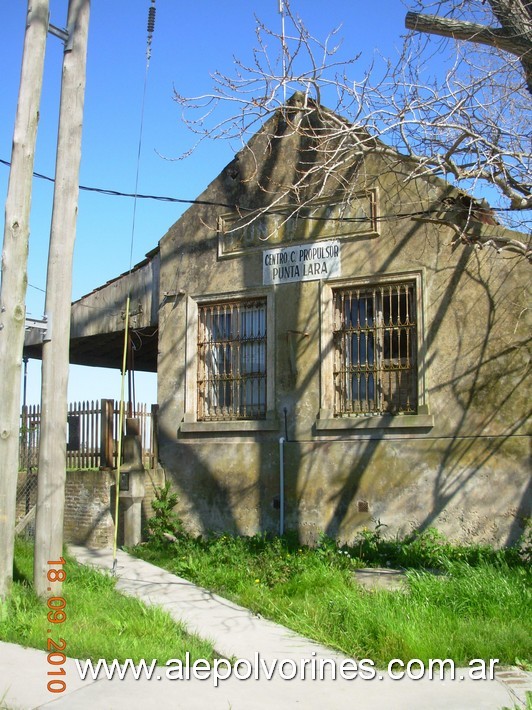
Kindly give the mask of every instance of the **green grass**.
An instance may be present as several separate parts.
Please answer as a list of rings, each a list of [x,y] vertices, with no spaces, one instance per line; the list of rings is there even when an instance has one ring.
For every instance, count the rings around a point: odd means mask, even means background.
[[[137,663],[140,658],[155,659],[162,663],[172,658],[185,658],[185,652],[190,652],[192,658],[213,658],[214,651],[211,644],[187,633],[181,625],[176,624],[167,613],[156,607],[148,607],[135,599],[123,596],[115,590],[115,578],[79,564],[65,554],[67,579],[63,586],[62,595],[66,601],[67,618],[63,623],[50,624],[47,619],[48,608],[34,593],[32,585],[33,573],[33,546],[25,541],[17,540],[15,551],[15,579],[10,597],[0,608],[0,640],[46,650],[48,637],[59,643],[61,637],[67,642],[65,653],[70,657],[95,659],[104,658],[110,661],[115,658],[122,662],[127,658],[133,658]]]
[[[464,666],[473,658],[499,658],[501,663],[529,666],[532,656],[531,572],[516,550],[494,551],[486,547],[455,548],[432,531],[422,536],[412,536],[410,540],[386,542],[376,533],[362,535],[355,546],[338,548],[331,540],[323,540],[315,550],[299,545],[294,540],[262,537],[236,538],[224,535],[208,539],[193,539],[182,536],[176,544],[142,545],[133,550],[137,555],[224,596],[315,640],[355,657],[372,659],[382,667],[392,658],[417,658],[427,662],[431,658],[449,658]],[[407,569],[408,592],[366,591],[354,581],[354,569],[360,566],[398,564],[400,560]],[[427,567],[442,572],[434,576]]]

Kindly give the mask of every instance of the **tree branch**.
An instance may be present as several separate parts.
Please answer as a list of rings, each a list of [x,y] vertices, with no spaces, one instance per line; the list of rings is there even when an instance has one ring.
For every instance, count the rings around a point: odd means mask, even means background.
[[[408,11],[405,18],[405,27],[414,31],[478,43],[500,49],[519,57],[525,73],[528,89],[532,94],[532,42],[529,36],[529,32],[517,32],[511,27],[492,28],[476,23],[456,20],[449,18],[444,18],[434,15],[427,15]]]

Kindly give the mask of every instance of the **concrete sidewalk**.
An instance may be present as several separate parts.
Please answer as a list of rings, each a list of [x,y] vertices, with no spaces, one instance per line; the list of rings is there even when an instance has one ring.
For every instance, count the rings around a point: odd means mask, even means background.
[[[338,674],[345,657],[298,635],[277,624],[255,616],[245,609],[148,563],[118,551],[117,587],[121,592],[162,607],[191,631],[211,641],[222,658],[247,659],[254,664],[252,677],[244,681],[232,676],[215,687],[212,679],[171,680],[166,677],[164,667],[158,668],[150,680],[144,678],[136,680],[129,675],[124,679],[80,679],[74,660],[68,658],[66,666],[67,691],[59,695],[46,691],[48,665],[44,652],[0,642],[0,708],[27,710],[35,708],[123,710],[205,709],[260,710],[273,707],[317,710],[353,707],[359,710],[467,710],[499,710],[503,707],[524,706],[526,689],[532,691],[532,674],[513,669],[497,673],[493,681],[470,680],[467,669],[456,669],[456,680],[394,680],[381,670],[373,680],[344,680]],[[71,546],[71,551],[80,562],[108,570],[112,570],[112,553]],[[312,663],[318,664],[321,658],[336,662],[337,678],[332,680],[329,663],[324,680],[313,680],[311,676]],[[301,666],[302,659],[307,659],[306,678],[282,679]],[[259,680],[254,679],[258,653],[260,658]],[[266,677],[274,662],[278,664],[271,680]],[[246,675],[247,665],[240,665],[240,675]]]

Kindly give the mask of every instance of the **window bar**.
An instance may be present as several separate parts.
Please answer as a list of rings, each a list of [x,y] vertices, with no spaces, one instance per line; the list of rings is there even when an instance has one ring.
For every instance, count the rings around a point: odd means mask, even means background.
[[[217,383],[217,388],[219,392],[219,401],[216,413],[220,418],[224,419],[227,414],[228,399],[227,394],[227,372],[230,365],[228,358],[230,354],[229,348],[228,329],[230,325],[227,318],[227,311],[225,305],[216,305],[216,318],[217,326],[215,334],[215,346],[216,350],[219,354],[219,364],[218,371],[214,373]]]
[[[410,300],[413,296],[412,291],[412,287],[408,285],[409,286],[405,286],[406,296],[406,321],[407,325],[406,332],[406,348],[407,386],[406,409],[409,413],[413,411],[413,402],[410,400],[415,383],[413,376],[413,357],[412,344],[413,346],[412,329],[413,323],[410,316]]]
[[[383,382],[382,392],[381,411],[385,411],[393,407],[392,402],[394,394],[394,346],[395,342],[394,339],[396,334],[394,316],[394,301],[393,286],[389,284],[388,288],[382,287],[382,304],[386,343],[387,343],[387,352],[383,354],[383,358],[380,364],[380,368],[381,372],[380,376]],[[386,404],[385,391],[388,397],[388,404]],[[387,319],[384,315],[387,314]]]
[[[345,304],[343,312],[345,319],[346,319],[342,325],[345,333],[345,348],[342,354],[343,358],[342,364],[345,374],[346,381],[345,398],[343,405],[348,411],[352,411],[353,407],[353,394],[354,396],[353,380],[354,372],[352,366],[352,358],[353,346],[351,334],[349,329],[352,325],[353,316],[352,309],[352,294],[350,290],[347,295],[347,313],[345,310]]]
[[[335,293],[334,306],[334,332],[335,414],[383,412],[416,412],[415,399],[417,390],[416,373],[416,340],[415,287],[410,283],[393,283],[358,289],[339,290]]]
[[[345,367],[350,372],[349,379],[350,388],[348,404],[348,408],[349,412],[356,412],[359,407],[359,396],[361,383],[360,378],[360,350],[361,346],[360,323],[360,316],[358,296],[358,292],[349,291],[348,319],[344,326],[347,330],[349,334],[350,351],[346,353]]]
[[[206,379],[205,362],[206,355],[205,342],[205,315],[204,311],[200,311],[200,322],[198,336],[198,345],[199,353],[198,362],[200,370],[198,380],[198,401],[201,406],[204,401],[205,383]],[[203,416],[203,411],[199,411],[200,415]]]
[[[250,304],[249,310],[244,314],[243,327],[243,331],[244,351],[246,356],[246,360],[243,375],[243,397],[244,411],[247,416],[255,416],[259,411],[255,409],[254,396],[255,375],[254,364],[254,359],[256,354],[257,340],[256,326],[257,314],[256,304]]]
[[[233,411],[233,392],[234,374],[238,376],[238,372],[234,373],[234,355],[233,351],[234,345],[234,336],[233,338],[234,327],[232,307],[229,303],[222,306],[224,318],[224,351],[225,359],[223,376],[224,408],[223,414],[224,418],[231,418]]]
[[[212,337],[212,312],[206,311],[205,316],[205,327],[203,335],[203,348],[204,354],[203,365],[204,369],[203,388],[204,392],[205,414],[210,414],[210,410],[212,406],[212,399],[210,377],[211,370],[207,369],[208,362],[208,357],[212,358],[212,347],[210,341]]]
[[[266,329],[265,302],[250,301],[242,303],[224,303],[200,307],[198,330],[198,414],[200,418],[209,419],[260,418],[266,414]]]
[[[345,312],[345,295],[342,291],[340,295],[340,303],[337,302],[335,326],[339,345],[339,351],[335,356],[335,370],[337,373],[337,382],[336,393],[339,411],[345,411],[346,407],[346,400],[349,396],[349,375],[347,371],[346,364],[347,337],[344,326]]]
[[[255,401],[255,391],[257,386],[260,386],[259,374],[255,367],[255,364],[259,356],[259,321],[258,323],[259,317],[258,311],[255,307],[252,313],[250,338],[252,336],[251,349],[250,381],[249,385],[250,393],[250,410],[253,415],[258,414],[260,410],[259,404],[259,400]]]
[[[368,362],[367,371],[367,399],[366,412],[373,412],[379,410],[379,404],[380,396],[376,371],[378,363],[380,359],[381,340],[382,334],[378,306],[377,289],[373,288],[366,298],[366,311],[368,322],[368,333],[366,351],[366,357]],[[371,313],[372,323],[368,317],[370,310],[369,306],[371,303]]]
[[[342,410],[341,394],[343,389],[342,384],[341,359],[342,342],[339,337],[340,334],[339,321],[341,322],[341,313],[340,309],[342,300],[342,295],[335,293],[334,298],[333,329],[333,365],[334,387],[334,413],[338,415]]]
[[[239,389],[241,393],[241,397],[239,410],[244,417],[248,416],[248,410],[250,414],[252,409],[249,399],[249,394],[248,385],[249,381],[250,359],[252,344],[249,332],[249,320],[253,318],[253,311],[251,309],[246,312],[241,312],[241,321],[240,340],[244,362],[239,360],[240,365],[239,376]]]
[[[367,345],[368,327],[367,314],[365,310],[366,303],[364,301],[364,297],[358,289],[356,295],[357,328],[358,342],[358,349],[357,353],[356,366],[358,373],[358,386],[356,394],[356,399],[357,411],[362,411],[368,406],[365,402],[367,394]]]
[[[360,346],[358,322],[359,324],[359,317],[358,306],[355,314],[353,308],[354,303],[353,292],[349,290],[348,295],[348,302],[347,319],[343,326],[346,331],[346,343],[347,347],[344,356],[344,361],[343,365],[346,371],[349,385],[348,397],[346,403],[346,407],[349,412],[356,411],[356,400],[360,386],[360,375],[359,370],[354,364],[358,362]],[[354,343],[354,336],[356,339]]]
[[[235,361],[234,350],[238,342],[235,336],[235,330],[238,337],[239,330],[238,311],[234,313],[234,304],[227,304],[223,306],[224,312],[224,318],[226,325],[226,336],[227,340],[226,347],[226,356],[227,366],[224,375],[225,410],[224,415],[229,418],[233,418],[235,411],[235,380],[239,375],[240,369],[237,361]]]
[[[255,400],[255,391],[260,382],[258,378],[259,374],[255,366],[259,355],[258,351],[260,330],[259,325],[259,315],[258,310],[255,305],[251,313],[249,333],[251,340],[250,346],[251,354],[251,360],[249,370],[249,382],[246,382],[246,388],[250,390],[250,411],[252,415],[258,414],[260,410],[258,404]]]
[[[238,400],[236,396],[235,386],[238,381],[240,374],[240,366],[237,358],[239,353],[238,348],[239,347],[238,336],[240,331],[239,314],[239,310],[232,304],[225,304],[223,307],[226,314],[226,368],[224,372],[224,380],[225,406],[223,414],[223,419],[229,419],[234,417],[238,412]]]
[[[343,347],[339,366],[341,374],[342,385],[340,405],[343,411],[351,411],[353,404],[353,383],[354,373],[351,367],[353,348],[353,336],[349,329],[352,323],[352,301],[350,290],[346,295],[342,294],[341,301],[340,322],[339,327],[342,332],[342,337]]]
[[[348,334],[348,339],[349,349],[345,354],[344,366],[349,373],[349,386],[350,384],[349,398],[347,402],[347,407],[350,412],[356,411],[358,394],[360,387],[360,368],[358,367],[360,354],[360,330],[358,325],[360,317],[358,309],[358,303],[353,292],[349,290],[348,299],[348,309],[347,313],[348,317],[347,321],[344,325]]]
[[[219,306],[215,307],[211,307],[212,319],[212,327],[210,333],[210,339],[209,346],[211,352],[216,353],[214,365],[210,382],[213,389],[214,399],[212,410],[212,414],[216,416],[220,408],[223,407],[223,391],[220,376],[220,369],[223,370],[224,362],[223,346],[221,342],[221,323]]]
[[[215,416],[218,407],[221,394],[217,380],[217,376],[219,373],[221,355],[221,351],[215,344],[215,329],[220,326],[217,321],[217,315],[213,306],[208,309],[209,317],[208,346],[213,367],[209,369],[207,382],[208,384],[207,412],[208,417]]]

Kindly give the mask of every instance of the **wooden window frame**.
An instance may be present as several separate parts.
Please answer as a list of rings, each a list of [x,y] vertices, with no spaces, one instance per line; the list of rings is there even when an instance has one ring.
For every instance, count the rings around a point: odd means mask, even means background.
[[[328,431],[353,429],[366,430],[371,434],[371,430],[392,428],[413,429],[430,429],[434,424],[434,419],[429,410],[426,380],[424,331],[425,327],[424,298],[424,276],[422,271],[416,271],[353,279],[337,279],[321,283],[320,291],[320,408],[316,421],[316,433],[322,434]],[[339,411],[335,401],[337,395],[335,391],[336,354],[334,341],[335,321],[335,294],[344,291],[364,290],[389,286],[395,288],[402,284],[411,284],[413,289],[416,318],[415,338],[414,342],[416,362],[415,379],[413,386],[414,399],[410,408],[403,412],[376,406],[373,411]]]
[[[272,289],[259,288],[241,292],[231,292],[192,296],[187,297],[185,317],[186,321],[185,351],[186,355],[184,413],[179,428],[181,434],[233,434],[237,436],[263,431],[276,431],[279,427],[279,422],[275,414],[275,353],[273,336],[275,324],[274,315],[275,303]],[[198,399],[198,373],[199,361],[198,346],[200,309],[205,306],[233,302],[246,303],[259,299],[264,300],[266,312],[266,412],[261,418],[203,418]]]
[[[253,420],[266,419],[267,365],[267,303],[265,298],[241,299],[199,305],[198,310],[198,374],[197,379],[198,421]]]
[[[334,416],[400,414],[417,414],[417,317],[415,283],[411,281],[401,282],[351,286],[333,289],[334,319],[333,336],[334,358]]]

